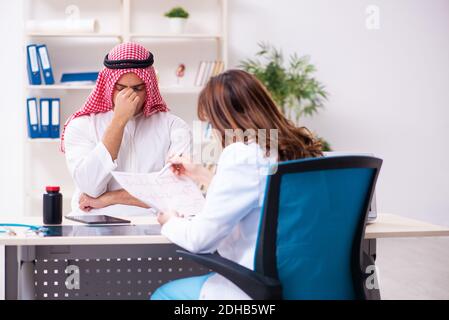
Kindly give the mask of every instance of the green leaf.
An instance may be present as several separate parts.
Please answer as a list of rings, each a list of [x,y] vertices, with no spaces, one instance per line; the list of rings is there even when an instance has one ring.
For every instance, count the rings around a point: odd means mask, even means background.
[[[312,76],[316,71],[316,67],[310,63],[310,56],[300,56],[296,53],[290,54],[287,65],[284,62],[284,56],[282,50],[277,48],[266,42],[258,42],[259,50],[255,55],[260,59],[248,59],[241,61],[240,67],[256,76],[266,87],[274,100],[284,114],[289,114],[293,112],[295,118],[298,119],[303,115],[310,116],[318,112],[319,109],[324,107],[324,103],[327,98],[327,93],[324,86]]]
[[[183,18],[187,19],[189,17],[189,13],[182,7],[178,7],[180,6],[172,8],[170,11],[169,11],[164,14],[166,17],[173,18]]]

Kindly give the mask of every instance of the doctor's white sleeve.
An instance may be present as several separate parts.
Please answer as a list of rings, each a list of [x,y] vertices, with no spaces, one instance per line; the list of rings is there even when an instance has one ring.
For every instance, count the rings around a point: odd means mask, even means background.
[[[66,162],[72,177],[76,185],[80,191],[92,197],[98,197],[107,191],[107,185],[112,177],[111,173],[117,166],[116,162],[112,160],[112,158],[104,145],[101,141],[97,143],[90,135],[89,124],[89,119],[86,115],[75,119],[70,122],[66,129],[65,136],[65,150]]]
[[[205,205],[201,213],[190,220],[182,218],[173,218],[163,225],[161,233],[167,237],[176,244],[194,253],[209,253],[215,251],[222,240],[229,235],[235,226],[253,209],[259,205],[259,181],[260,177],[258,168],[256,164],[244,163],[248,160],[245,154],[249,151],[244,147],[234,144],[223,151],[217,168],[217,172],[213,180],[206,198]]]

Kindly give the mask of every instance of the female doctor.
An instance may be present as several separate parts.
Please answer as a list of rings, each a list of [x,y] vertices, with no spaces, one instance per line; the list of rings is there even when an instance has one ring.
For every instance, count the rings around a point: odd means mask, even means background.
[[[148,206],[126,192],[115,180],[110,173],[115,170],[138,173],[147,173],[160,170],[164,166],[168,153],[188,153],[190,149],[190,131],[188,125],[181,119],[170,113],[160,94],[153,63],[153,55],[144,47],[135,43],[122,43],[113,48],[104,59],[104,68],[100,73],[95,88],[82,108],[70,117],[66,123],[61,141],[68,168],[77,188],[72,199],[72,213],[91,212],[113,214],[139,215],[149,213]]]
[[[175,212],[166,212],[158,216],[158,220],[162,227],[162,234],[168,237],[174,243],[194,253],[212,253],[216,251],[222,256],[253,270],[253,265],[258,228],[266,180],[266,165],[274,160],[281,161],[321,156],[321,145],[305,127],[297,128],[282,115],[265,88],[254,76],[239,70],[230,70],[211,79],[200,94],[198,105],[198,115],[201,120],[210,122],[216,135],[220,136],[224,149],[219,159],[215,176],[200,165],[192,163],[187,157],[174,157],[170,159],[172,171],[177,175],[186,175],[198,183],[210,184],[202,213],[190,219],[180,216]],[[203,276],[176,280],[162,286],[152,295],[152,299],[250,299],[247,295],[231,282],[218,274],[213,273]],[[274,141],[256,135],[241,139],[235,137],[225,146],[225,136],[229,134],[228,129],[256,132],[260,129],[277,129],[277,149]]]

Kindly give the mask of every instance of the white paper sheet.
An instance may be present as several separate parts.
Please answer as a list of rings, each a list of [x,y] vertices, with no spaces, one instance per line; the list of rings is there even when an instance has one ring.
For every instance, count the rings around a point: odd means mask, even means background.
[[[184,177],[178,177],[169,170],[160,175],[156,172],[148,174],[140,174],[124,172],[111,172],[118,183],[133,196],[150,206],[160,211],[175,210],[186,217],[200,213],[205,201],[204,197],[197,185],[191,179]]]

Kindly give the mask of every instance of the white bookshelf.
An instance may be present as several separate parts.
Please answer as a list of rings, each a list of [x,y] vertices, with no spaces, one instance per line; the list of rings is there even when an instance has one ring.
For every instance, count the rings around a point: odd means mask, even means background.
[[[94,85],[68,85],[57,84],[53,85],[28,85],[26,86],[27,90],[91,90],[96,86]]]
[[[27,142],[34,144],[40,144],[45,143],[43,144],[52,143],[58,144],[60,143],[60,139],[58,138],[48,138],[36,139],[32,139],[28,138]]]
[[[131,39],[136,39],[140,38],[153,39],[175,40],[187,40],[204,39],[219,40],[221,39],[221,35],[217,34],[156,34],[134,33],[129,35]]]
[[[198,94],[202,88],[193,85],[200,61],[223,60],[226,69],[228,65],[227,13],[228,9],[227,0],[96,0],[24,0],[24,21],[33,20],[66,19],[65,9],[69,4],[79,7],[81,19],[97,19],[96,31],[91,33],[83,32],[72,33],[66,32],[31,32],[24,30],[24,61],[26,61],[26,45],[33,43],[43,43],[47,45],[55,79],[55,85],[29,85],[28,81],[24,84],[26,97],[53,97],[61,99],[61,129],[67,118],[81,107],[95,85],[89,84],[77,84],[69,85],[60,83],[61,74],[65,72],[101,71],[104,55],[116,44],[130,41],[140,43],[149,49],[155,56],[155,67],[158,72],[160,90],[172,112],[178,115],[190,124],[196,117],[196,102]],[[59,151],[60,139],[29,139],[25,132],[26,141],[24,153],[25,155],[24,182],[25,215],[40,215],[42,211],[42,197],[46,185],[60,185],[64,198],[64,212],[68,213],[74,185],[66,167],[64,155]],[[190,13],[184,34],[170,34],[168,23],[163,14],[173,7],[181,5]],[[186,64],[186,75],[178,84],[174,73],[180,62]]]
[[[48,32],[48,33],[43,32],[43,33],[32,32],[30,33],[26,33],[26,36],[30,38],[37,38],[58,37],[67,37],[76,38],[74,37],[82,38],[86,37],[91,38],[114,38],[121,39],[122,35],[121,34],[109,33],[56,33],[52,33]]]

